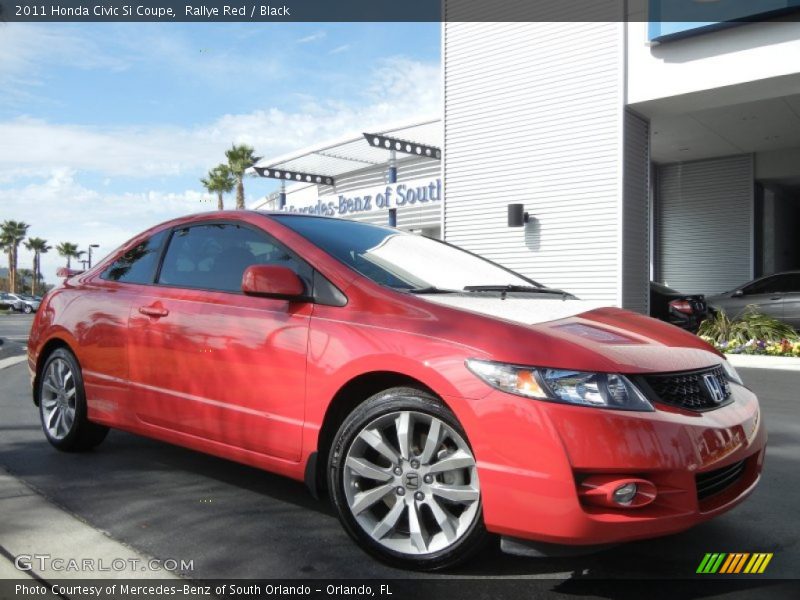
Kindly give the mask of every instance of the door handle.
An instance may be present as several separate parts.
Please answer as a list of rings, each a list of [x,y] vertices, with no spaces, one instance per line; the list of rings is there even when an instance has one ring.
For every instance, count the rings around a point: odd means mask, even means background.
[[[147,306],[143,306],[138,309],[140,313],[151,317],[158,318],[164,317],[169,314],[169,310],[165,308],[161,307]]]

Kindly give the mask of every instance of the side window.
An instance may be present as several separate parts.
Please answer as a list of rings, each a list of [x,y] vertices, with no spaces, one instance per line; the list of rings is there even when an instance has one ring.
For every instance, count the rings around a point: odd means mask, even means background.
[[[243,272],[249,266],[256,264],[274,264],[289,267],[304,281],[307,291],[311,289],[312,268],[265,233],[235,224],[224,223],[220,224],[197,225],[175,230],[168,247],[157,283],[166,285],[231,292],[240,292]]]
[[[746,295],[762,294],[773,293],[779,291],[779,278],[773,276],[756,282],[744,288],[742,292]]]
[[[790,274],[785,274],[778,277],[780,281],[779,287],[781,292],[792,292],[796,293],[800,292],[800,273],[788,273]]]
[[[156,270],[162,247],[168,234],[168,229],[156,234],[127,251],[109,266],[101,275],[102,279],[127,283],[152,284],[154,280]]]

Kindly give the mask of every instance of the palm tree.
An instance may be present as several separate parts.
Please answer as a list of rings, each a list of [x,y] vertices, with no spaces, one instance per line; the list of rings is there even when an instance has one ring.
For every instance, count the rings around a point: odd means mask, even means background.
[[[32,270],[23,268],[17,268],[17,274],[18,282],[20,289],[20,293],[26,294],[28,292],[29,288],[33,296],[34,277],[34,273]],[[30,288],[26,286],[30,280]]]
[[[41,278],[40,255],[46,253],[53,248],[47,244],[47,240],[41,238],[35,237],[33,238],[29,238],[25,243],[25,248],[34,253],[33,264],[32,295],[36,296],[36,288],[37,284]]]
[[[255,164],[261,158],[254,155],[254,148],[244,144],[239,145],[233,145],[225,154],[228,161],[228,166],[232,174],[236,180],[236,209],[244,209],[244,193],[243,178],[245,170]]]
[[[223,194],[231,192],[236,182],[228,165],[224,164],[220,164],[209,171],[207,178],[201,179],[201,183],[209,193],[216,193],[218,200],[218,210],[224,210]]]
[[[71,268],[71,258],[76,258],[77,259],[86,252],[82,251],[78,251],[78,245],[68,242],[64,242],[57,245],[56,249],[59,255],[65,257],[67,260],[66,268]]]
[[[19,244],[25,239],[29,225],[21,221],[5,220],[0,227],[0,246],[5,250],[8,255],[9,273],[9,289],[12,293],[16,292],[17,261]]]

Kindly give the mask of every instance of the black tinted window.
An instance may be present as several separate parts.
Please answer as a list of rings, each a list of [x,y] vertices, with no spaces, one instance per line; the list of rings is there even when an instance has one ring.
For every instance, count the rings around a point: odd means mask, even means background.
[[[781,292],[800,292],[800,273],[789,273],[776,277],[779,281],[777,286]]]
[[[240,292],[243,272],[248,266],[256,264],[273,264],[289,267],[306,283],[306,289],[310,290],[311,274],[310,267],[265,233],[234,224],[214,224],[193,226],[175,230],[164,259],[159,278],[159,284],[233,292]]]
[[[148,284],[153,283],[156,269],[162,247],[169,231],[162,231],[126,252],[109,266],[101,275],[103,279],[127,283],[135,283]]]
[[[772,276],[758,281],[744,288],[743,293],[747,295],[776,293],[777,292],[783,291],[780,278],[776,276]]]

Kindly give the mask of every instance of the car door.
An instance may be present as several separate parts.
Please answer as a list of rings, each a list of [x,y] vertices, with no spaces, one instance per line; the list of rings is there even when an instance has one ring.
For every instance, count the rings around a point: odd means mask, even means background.
[[[156,270],[168,232],[163,231],[137,241],[111,262],[97,275],[84,284],[83,293],[76,295],[72,301],[70,313],[83,316],[81,320],[69,326],[76,337],[78,353],[85,385],[88,409],[91,417],[120,426],[133,421],[129,401],[127,343],[128,320],[131,306],[141,293],[153,285]]]
[[[800,330],[800,271],[793,273],[786,273],[781,276],[781,284],[783,299],[783,320],[793,326],[795,329]]]
[[[783,319],[783,294],[781,290],[780,279],[776,274],[753,282],[742,289],[743,295],[732,298],[734,310],[729,312],[731,317],[737,316],[742,313],[747,306],[754,305],[758,311],[778,319]]]
[[[304,410],[307,342],[312,304],[244,295],[241,291],[242,272],[251,264],[282,264],[291,268],[310,286],[312,269],[263,231],[235,222],[198,223],[173,230],[154,289],[132,306],[129,321],[129,344],[130,378],[137,418],[152,427],[162,428],[267,455],[299,461]]]

